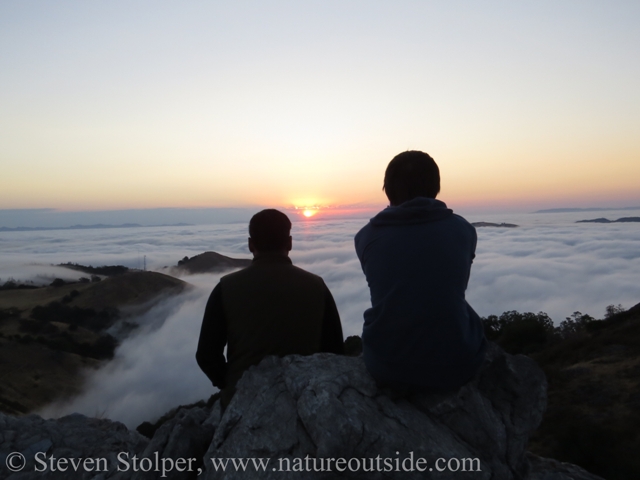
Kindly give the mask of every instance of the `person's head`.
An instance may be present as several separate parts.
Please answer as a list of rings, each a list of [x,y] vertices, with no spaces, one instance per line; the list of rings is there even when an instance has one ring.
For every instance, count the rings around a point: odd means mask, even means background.
[[[283,213],[274,209],[267,209],[259,212],[252,217],[249,224],[249,249],[254,255],[264,253],[282,253],[286,254],[291,250],[292,244],[292,240],[290,235],[291,223],[288,217]]]
[[[428,154],[420,151],[406,151],[394,157],[388,165],[385,174],[383,188],[392,206],[396,206],[417,197],[435,198],[440,190],[440,178],[438,166]]]

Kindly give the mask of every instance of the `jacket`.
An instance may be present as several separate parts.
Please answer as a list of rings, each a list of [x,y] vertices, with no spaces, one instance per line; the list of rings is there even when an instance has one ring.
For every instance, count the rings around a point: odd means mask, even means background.
[[[214,385],[223,390],[222,399],[225,406],[231,398],[237,382],[247,368],[258,363],[267,355],[285,356],[291,354],[307,355],[320,352],[343,353],[343,340],[340,319],[333,297],[321,277],[294,266],[287,255],[263,254],[254,259],[249,267],[222,277],[209,298],[204,314],[196,357],[198,364]],[[227,359],[222,353],[227,345]]]
[[[373,218],[355,236],[355,248],[370,289],[372,307],[364,311],[363,342],[364,364],[379,382],[419,389],[446,389],[457,388],[472,378],[483,361],[486,344],[482,322],[477,314],[466,301],[465,296],[477,240],[475,228],[460,216],[456,215],[441,201],[420,196],[398,206],[388,207]]]

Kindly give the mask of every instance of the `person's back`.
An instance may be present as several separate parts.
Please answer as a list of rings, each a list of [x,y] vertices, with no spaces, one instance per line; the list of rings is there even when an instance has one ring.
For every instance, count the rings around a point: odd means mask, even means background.
[[[392,205],[378,214],[355,237],[356,250],[370,288],[372,305],[364,314],[363,341],[364,360],[370,372],[381,383],[398,388],[419,390],[432,389],[452,389],[464,384],[474,375],[484,358],[485,342],[481,320],[464,299],[476,242],[476,230],[464,219],[456,215],[442,202],[434,198],[439,188],[439,176],[436,189],[432,187],[413,196],[410,185],[399,198],[390,197]],[[421,152],[408,152],[397,157],[422,162],[425,155],[437,169],[432,159]],[[410,172],[411,176],[420,179],[420,172]],[[385,189],[388,195],[390,187],[385,177]],[[402,186],[394,185],[402,192]]]
[[[291,250],[290,223],[287,216],[275,210],[265,210],[253,216],[250,225],[249,249],[255,255],[252,264],[243,270],[224,276],[212,292],[205,310],[196,358],[202,370],[220,390],[223,409],[228,404],[235,390],[235,385],[247,368],[258,363],[267,355],[285,356],[291,354],[307,355],[320,352],[343,353],[342,329],[336,305],[322,278],[292,265],[287,253]],[[227,344],[227,360],[222,354]]]
[[[221,278],[222,301],[227,319],[227,355],[229,359],[226,381],[230,384],[235,384],[246,368],[257,363],[267,355],[283,356],[290,354],[310,355],[323,349],[322,330],[328,291],[320,277],[294,266],[288,258],[278,255],[257,257],[249,267]]]

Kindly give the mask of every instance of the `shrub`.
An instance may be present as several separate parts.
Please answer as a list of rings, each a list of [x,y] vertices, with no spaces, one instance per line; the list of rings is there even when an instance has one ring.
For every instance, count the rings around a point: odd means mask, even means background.
[[[2,290],[9,290],[18,288],[18,285],[16,281],[12,279],[8,279],[0,288]]]
[[[608,319],[613,317],[618,314],[625,312],[625,310],[621,304],[616,305],[618,306],[611,304],[613,305],[608,305],[605,309],[605,319]]]
[[[111,335],[105,334],[100,337],[92,346],[90,352],[87,356],[98,359],[112,359],[114,355],[115,349],[117,346],[117,342],[115,338]]]
[[[589,315],[576,311],[570,317],[566,317],[566,319],[560,323],[560,327],[555,328],[562,338],[567,338],[570,336],[586,332],[589,328],[589,324],[595,321],[595,319]]]
[[[522,313],[515,311],[506,311],[499,317],[493,315],[482,319],[486,337],[500,345],[504,350],[511,354],[532,353],[540,350],[553,338],[555,331],[553,322],[549,316],[543,312],[536,314],[530,312]]]
[[[28,289],[34,289],[39,288],[32,283],[34,282],[28,281],[24,283],[20,283],[12,278],[9,278],[4,284],[0,285],[0,290]]]
[[[69,294],[65,295],[62,299],[62,303],[69,303],[76,297],[80,294],[77,290],[72,290]]]
[[[52,302],[44,306],[38,306],[34,307],[31,314],[31,318],[43,322],[60,322],[83,327],[95,331],[100,331],[110,326],[119,315],[118,309],[113,308],[107,308],[98,312],[90,308],[82,308],[75,306],[69,306],[59,302]]]
[[[43,333],[44,334],[56,334],[59,330],[56,326],[46,322],[35,321],[33,320],[24,319],[20,321],[19,331],[24,332],[35,334]]]
[[[363,348],[362,345],[362,341],[360,337],[356,335],[354,335],[346,338],[344,342],[344,354],[348,356],[359,356],[362,352]]]
[[[129,268],[121,265],[99,266],[101,267],[86,266],[75,263],[69,262],[61,264],[62,266],[81,271],[89,274],[109,276],[120,275],[128,272]]]
[[[14,307],[10,307],[12,308],[5,309],[1,309],[0,312],[0,321],[11,318],[19,318],[20,314],[20,311]]]

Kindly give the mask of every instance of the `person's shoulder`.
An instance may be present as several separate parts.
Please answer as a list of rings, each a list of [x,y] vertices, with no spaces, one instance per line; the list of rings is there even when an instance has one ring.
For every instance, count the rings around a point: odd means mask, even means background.
[[[360,228],[360,229],[356,234],[355,236],[356,238],[365,234],[373,229],[373,227],[371,221],[368,221],[364,226]]]
[[[372,225],[370,221],[365,225],[358,231],[354,237],[354,241],[356,245],[356,246],[362,241],[366,239],[371,236],[374,228]]]
[[[476,235],[476,230],[474,226],[463,217],[457,214],[453,213],[449,218],[449,220],[452,224],[456,226],[456,228],[467,233],[471,235]]]
[[[231,283],[237,280],[239,280],[250,274],[251,264],[249,266],[225,275],[221,277],[219,283],[224,284]]]
[[[291,272],[302,280],[307,280],[305,281],[316,283],[320,285],[324,285],[324,280],[320,276],[303,269],[295,265],[290,265]]]
[[[451,216],[452,219],[458,223],[469,227],[473,229],[475,229],[475,227],[463,217],[460,215],[453,213]]]

